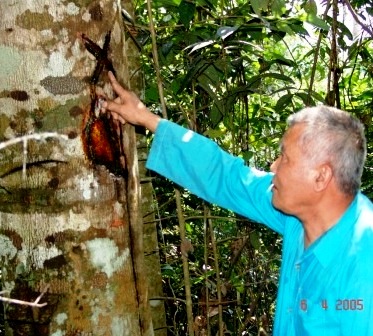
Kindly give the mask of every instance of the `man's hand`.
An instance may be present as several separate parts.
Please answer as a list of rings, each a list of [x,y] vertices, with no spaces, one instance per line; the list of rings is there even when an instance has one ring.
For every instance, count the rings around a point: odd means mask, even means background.
[[[109,71],[109,77],[113,90],[117,93],[118,97],[111,101],[109,100],[105,101],[102,105],[103,111],[108,111],[112,113],[113,118],[123,123],[127,122],[136,125],[144,126],[151,131],[155,132],[157,126],[161,118],[148,110],[147,108],[134,93],[124,89],[118,82],[113,74]]]

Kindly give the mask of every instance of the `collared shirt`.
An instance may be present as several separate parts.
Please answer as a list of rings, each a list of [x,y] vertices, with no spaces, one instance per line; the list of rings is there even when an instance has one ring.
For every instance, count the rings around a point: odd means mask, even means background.
[[[271,201],[272,195],[270,187],[273,175],[246,166],[242,160],[223,151],[213,141],[163,119],[158,125],[147,163],[147,167],[176,182],[207,201],[231,210],[253,220],[264,224],[283,235],[282,261],[273,335],[278,336],[296,336],[373,335],[373,205],[365,196],[359,193],[337,223],[305,250],[304,245],[304,229],[297,218],[283,214],[274,208]]]

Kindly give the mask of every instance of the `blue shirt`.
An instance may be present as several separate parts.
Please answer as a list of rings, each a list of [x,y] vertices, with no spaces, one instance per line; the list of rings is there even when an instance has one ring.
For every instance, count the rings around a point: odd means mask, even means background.
[[[373,206],[367,197],[359,193],[337,223],[309,247],[304,249],[304,229],[297,218],[283,214],[273,207],[270,186],[273,175],[246,166],[242,160],[223,151],[213,141],[163,119],[157,128],[146,166],[188,189],[205,200],[231,210],[255,221],[262,223],[283,235],[282,260],[273,335],[278,336],[307,335],[324,336],[340,335],[357,336],[373,335]]]

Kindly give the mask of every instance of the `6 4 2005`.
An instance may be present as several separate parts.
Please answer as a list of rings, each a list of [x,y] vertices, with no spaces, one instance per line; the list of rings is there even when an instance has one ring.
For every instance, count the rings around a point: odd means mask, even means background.
[[[363,310],[364,308],[364,306],[363,299],[338,299],[336,302],[335,309],[338,310]]]

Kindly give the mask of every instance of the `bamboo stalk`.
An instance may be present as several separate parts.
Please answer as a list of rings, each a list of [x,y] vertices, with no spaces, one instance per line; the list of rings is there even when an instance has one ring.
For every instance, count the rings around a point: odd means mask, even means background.
[[[316,74],[316,69],[318,62],[318,60],[320,49],[322,38],[322,33],[320,32],[314,52],[314,57],[313,64],[311,70],[310,82],[309,87],[307,101],[307,105],[309,105],[312,94],[313,87]],[[330,4],[329,2],[326,6],[323,16],[324,20],[325,19],[330,8]]]
[[[206,314],[207,334],[207,336],[211,336],[211,332],[209,314],[210,301],[209,298],[209,286],[207,269],[208,263],[208,223],[206,209],[206,205],[204,205],[204,255],[205,275],[205,286]]]
[[[188,336],[194,336],[194,323],[192,307],[191,289],[189,269],[188,260],[187,256],[181,253],[182,262],[183,266],[184,280],[186,300],[186,305],[188,328]],[[181,196],[179,190],[175,189],[175,195],[177,210],[179,225],[180,236],[181,242],[184,242],[186,239],[185,222],[182,209],[181,202]]]
[[[217,246],[214,233],[212,221],[211,219],[207,219],[210,234],[212,250],[213,250],[214,261],[214,265],[216,274],[217,298],[219,303],[218,307],[219,327],[219,336],[224,336],[223,310],[221,302],[222,302],[221,282],[220,273],[219,260],[219,256],[217,250]],[[208,217],[209,216],[211,215],[210,210],[205,205],[205,213]]]
[[[151,35],[152,45],[152,49],[154,65],[157,79],[157,82],[160,99],[161,104],[162,108],[162,114],[165,119],[167,119],[167,111],[164,96],[162,79],[160,71],[158,56],[158,51],[156,41],[156,34],[153,19],[152,13],[151,0],[147,0],[147,6],[149,21],[149,27]]]

